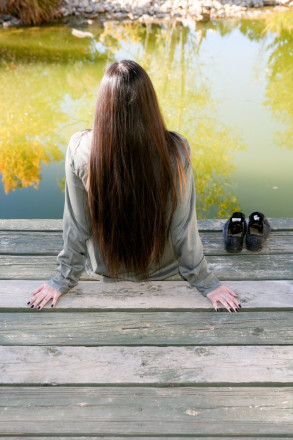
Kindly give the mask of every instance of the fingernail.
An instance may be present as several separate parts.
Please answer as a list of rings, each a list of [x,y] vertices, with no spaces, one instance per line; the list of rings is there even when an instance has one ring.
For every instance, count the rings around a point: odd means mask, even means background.
[[[240,312],[239,311],[236,307],[235,311],[236,309],[236,312]]]
[[[30,304],[30,300],[29,302],[26,304]]]
[[[50,306],[53,307],[53,304]]]
[[[232,313],[234,311],[231,307],[230,310]]]
[[[242,307],[241,304],[239,304],[237,305],[241,308]]]
[[[218,307],[216,310],[218,313],[220,311]]]
[[[35,305],[31,305],[31,308],[35,307],[33,306]]]
[[[39,310],[41,306],[40,305],[37,309]]]

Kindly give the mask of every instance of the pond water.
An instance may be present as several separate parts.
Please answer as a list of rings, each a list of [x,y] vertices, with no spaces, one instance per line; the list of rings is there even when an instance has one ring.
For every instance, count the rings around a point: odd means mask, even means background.
[[[72,36],[72,27],[63,25],[0,30],[0,171],[2,179],[0,186],[0,218],[62,218],[64,203],[64,159],[69,138],[75,131],[91,127],[99,83],[109,63],[127,58],[135,60],[147,70],[153,82],[168,129],[180,132],[188,139],[192,148],[193,165],[197,196],[197,218],[223,218],[240,209],[248,216],[255,209],[270,217],[293,217],[293,36],[291,20],[279,13],[277,19],[257,20],[230,20],[198,24],[195,30],[175,23],[151,24],[116,22],[94,23],[81,30],[91,32],[94,36],[82,39]]]

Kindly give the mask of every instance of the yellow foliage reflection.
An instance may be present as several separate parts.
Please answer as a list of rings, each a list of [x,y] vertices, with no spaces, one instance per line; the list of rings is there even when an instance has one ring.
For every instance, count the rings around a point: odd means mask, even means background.
[[[25,32],[21,29],[1,34],[0,45],[0,97],[0,169],[5,194],[17,188],[32,186],[38,189],[41,174],[42,164],[47,165],[52,161],[59,161],[64,159],[64,153],[68,140],[73,132],[87,125],[92,116],[94,105],[93,91],[97,86],[100,75],[96,68],[91,63],[85,66],[82,60],[90,61],[92,57],[88,43],[82,42],[71,36],[70,29],[45,28],[43,32],[38,28],[30,28]],[[87,51],[83,50],[86,45]]]
[[[289,10],[284,11],[279,11],[275,13],[268,16],[265,20],[266,25],[264,30],[263,32],[271,31],[280,35],[283,33],[287,33],[291,35],[293,35],[293,11],[291,10]]]
[[[41,93],[37,83],[35,90],[33,87],[34,81],[31,80],[29,72],[22,72],[21,77],[15,72],[7,71],[6,74],[2,74],[3,81],[0,86],[1,97],[0,106],[1,123],[0,126],[0,170],[4,187],[5,194],[17,188],[32,186],[37,189],[40,181],[41,163],[47,164],[52,160],[60,161],[63,157],[63,153],[61,152],[53,139],[51,131],[54,127],[54,120],[56,117],[53,110],[49,110],[47,95]],[[32,95],[24,93],[26,82],[31,85],[36,95]],[[53,127],[50,126],[49,120],[52,123]],[[10,83],[9,87],[5,86]]]

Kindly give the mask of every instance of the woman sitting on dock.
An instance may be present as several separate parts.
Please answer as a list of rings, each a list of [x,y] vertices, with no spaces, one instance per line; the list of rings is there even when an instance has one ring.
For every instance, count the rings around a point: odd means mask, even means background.
[[[139,281],[171,279],[175,275],[180,275],[212,302],[216,311],[218,302],[222,303],[229,311],[238,310],[237,294],[222,284],[208,269],[197,227],[195,191],[189,144],[186,138],[178,133],[166,130],[154,88],[148,75],[140,65],[130,59],[110,64],[102,79],[97,100],[93,129],[76,133],[71,137],[66,154],[65,168],[66,176],[63,222],[63,248],[57,257],[57,274],[34,291],[30,304],[39,311],[52,299],[52,307],[56,306],[59,297],[77,284],[84,269],[91,275],[102,274],[104,281],[126,280]]]

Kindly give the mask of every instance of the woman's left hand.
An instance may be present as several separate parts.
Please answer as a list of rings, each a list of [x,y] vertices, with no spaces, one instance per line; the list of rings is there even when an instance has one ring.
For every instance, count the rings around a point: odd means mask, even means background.
[[[31,306],[30,307],[35,309],[38,304],[37,310],[41,310],[48,302],[49,300],[53,298],[52,304],[51,307],[55,307],[56,304],[58,300],[61,295],[61,292],[46,283],[44,283],[37,289],[32,293],[33,297],[27,304]]]
[[[234,299],[239,295],[227,287],[223,285],[222,285],[207,294],[206,297],[211,301],[213,305],[216,310],[220,310],[217,307],[217,301],[221,302],[227,309],[230,313],[234,311],[232,310],[239,312],[238,307],[242,307],[239,304],[238,300]]]

